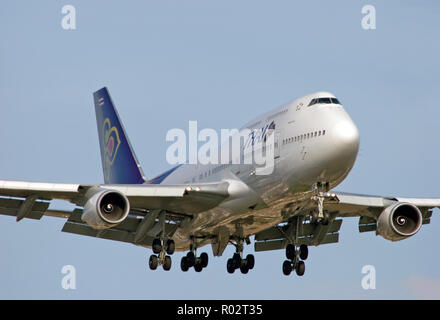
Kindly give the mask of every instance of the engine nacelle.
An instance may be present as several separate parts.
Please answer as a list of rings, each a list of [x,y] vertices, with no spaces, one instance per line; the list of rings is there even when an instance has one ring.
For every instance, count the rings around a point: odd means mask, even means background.
[[[386,208],[380,215],[377,222],[377,229],[376,233],[388,240],[395,241],[402,240],[411,236],[418,232],[422,224],[422,215],[419,209],[414,205],[407,203],[396,203]]]
[[[102,189],[103,188],[93,188],[86,193],[87,200],[84,206],[83,213],[81,219],[94,229],[104,229],[112,227],[120,223],[128,216],[130,208],[129,202],[126,196],[118,191]]]

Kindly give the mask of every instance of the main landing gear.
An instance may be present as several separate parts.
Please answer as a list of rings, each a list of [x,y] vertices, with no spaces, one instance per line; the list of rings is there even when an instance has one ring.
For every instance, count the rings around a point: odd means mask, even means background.
[[[194,267],[195,272],[200,272],[205,268],[207,267],[209,261],[208,256],[209,255],[205,252],[201,253],[199,257],[197,257],[196,252],[197,247],[196,246],[196,242],[195,238],[192,238],[192,243],[190,246],[190,250],[187,254],[186,256],[182,257],[181,262],[181,270],[185,272],[186,272],[190,269],[188,268]]]
[[[149,266],[151,270],[156,270],[158,265],[162,265],[164,271],[168,271],[171,269],[172,261],[170,255],[174,254],[175,248],[175,244],[173,240],[169,239],[165,241],[159,238],[153,239],[152,248],[154,254],[150,256],[149,261]]]
[[[290,275],[293,270],[295,270],[298,276],[303,276],[305,272],[305,265],[304,260],[306,260],[308,256],[308,248],[306,245],[302,245],[298,248],[292,244],[288,244],[286,247],[286,258],[289,260],[285,260],[282,266],[283,274],[287,276]]]
[[[239,239],[236,244],[234,244],[236,247],[236,251],[233,256],[233,257],[227,260],[227,269],[228,273],[233,274],[236,269],[240,269],[241,273],[246,274],[250,271],[249,270],[253,269],[255,264],[255,259],[253,255],[252,254],[248,254],[245,259],[241,258],[243,257],[243,239]]]

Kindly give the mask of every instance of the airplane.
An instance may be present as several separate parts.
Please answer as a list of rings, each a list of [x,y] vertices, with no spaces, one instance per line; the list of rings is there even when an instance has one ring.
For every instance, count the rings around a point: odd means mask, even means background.
[[[152,271],[161,266],[166,271],[171,269],[172,255],[175,251],[188,252],[181,258],[180,267],[184,273],[191,268],[200,273],[208,264],[208,255],[205,251],[198,255],[197,251],[211,243],[213,257],[221,257],[228,245],[235,246],[235,253],[227,260],[226,267],[228,274],[239,269],[244,275],[255,267],[255,258],[253,254],[244,255],[245,245],[250,245],[253,236],[254,251],[286,250],[281,270],[286,277],[295,271],[298,276],[304,275],[309,246],[337,243],[343,218],[359,216],[359,232],[374,232],[387,240],[399,241],[415,235],[423,224],[429,224],[433,209],[440,207],[440,198],[411,198],[376,196],[331,191],[344,180],[352,169],[358,154],[360,138],[358,129],[338,99],[330,92],[318,92],[293,100],[251,120],[243,127],[259,132],[264,136],[273,134],[273,171],[266,175],[255,174],[255,164],[232,163],[220,164],[180,164],[151,179],[147,179],[137,159],[107,88],[103,88],[93,93],[104,179],[104,184],[88,185],[78,184],[0,180],[0,214],[14,216],[18,222],[25,218],[40,220],[44,215],[67,219],[61,231],[80,235],[125,242],[153,250],[147,263]],[[50,202],[55,199],[66,200],[76,205],[73,211],[49,209]]]

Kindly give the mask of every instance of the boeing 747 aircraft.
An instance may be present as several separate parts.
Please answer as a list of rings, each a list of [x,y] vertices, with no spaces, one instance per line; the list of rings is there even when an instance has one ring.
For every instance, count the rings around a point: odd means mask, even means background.
[[[273,135],[273,169],[270,174],[258,175],[254,164],[187,164],[179,165],[151,179],[146,178],[136,157],[107,89],[103,88],[94,93],[94,99],[105,184],[90,185],[9,181],[0,181],[0,214],[15,216],[18,222],[24,218],[37,219],[47,216],[67,219],[61,231],[82,235],[126,242],[152,249],[148,266],[154,271],[160,264],[165,271],[170,270],[174,251],[187,251],[180,262],[181,271],[188,271],[192,266],[197,273],[209,265],[207,252],[199,253],[201,248],[211,244],[213,256],[221,256],[228,244],[235,246],[236,252],[227,261],[227,272],[232,273],[239,268],[243,274],[254,268],[255,259],[252,254],[243,255],[245,244],[250,245],[253,236],[255,252],[285,249],[286,259],[282,264],[282,271],[286,276],[294,271],[301,277],[304,273],[309,247],[338,242],[343,217],[359,217],[359,232],[374,232],[388,240],[399,241],[417,234],[423,224],[429,223],[433,208],[440,207],[440,199],[388,197],[333,192],[332,190],[346,178],[355,163],[359,147],[359,131],[338,99],[331,93],[319,92],[296,99],[256,118],[243,127],[260,132],[263,141],[269,133]],[[51,209],[49,205],[53,199],[67,200],[77,206],[72,212]]]

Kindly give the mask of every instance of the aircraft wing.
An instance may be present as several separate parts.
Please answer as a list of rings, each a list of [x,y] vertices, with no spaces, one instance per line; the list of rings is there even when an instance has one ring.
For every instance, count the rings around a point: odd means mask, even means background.
[[[377,231],[379,216],[388,208],[392,208],[397,205],[402,204],[410,204],[418,208],[421,214],[421,224],[429,224],[433,208],[440,208],[440,198],[421,198],[389,197],[357,194],[338,192],[330,192],[325,194],[324,208],[329,214],[329,222],[327,225],[311,223],[309,216],[310,211],[317,208],[316,202],[312,201],[306,201],[297,211],[294,216],[290,218],[282,224],[269,228],[260,232],[255,235],[255,251],[262,251],[284,249],[288,243],[296,242],[297,245],[319,245],[339,242],[339,231],[344,218],[349,217],[359,217],[358,229],[360,233],[364,232]],[[396,240],[401,240],[397,236]]]
[[[86,199],[84,197],[87,191],[92,188],[101,188],[107,190],[114,190],[123,193],[129,200],[132,208],[155,209],[169,210],[179,212],[183,212],[196,213],[210,209],[218,204],[228,196],[229,182],[207,183],[192,185],[160,185],[156,184],[128,185],[89,185],[54,183],[48,183],[17,181],[5,181],[0,180],[0,197],[8,197],[29,199],[27,201],[49,201],[55,199],[66,200],[79,206],[83,206]]]
[[[391,197],[366,195],[338,192],[327,193],[325,203],[325,209],[329,211],[332,214],[342,217],[354,217],[358,216],[361,217],[365,216],[370,218],[377,219],[381,212],[388,207],[400,203],[404,203],[411,204],[419,208],[422,214],[427,212],[434,208],[440,208],[440,198],[417,198],[395,197]]]
[[[24,218],[41,219],[44,215],[69,219],[64,226],[63,231],[79,234],[141,244],[149,245],[155,235],[159,234],[162,229],[152,230],[158,218],[157,213],[163,209],[173,213],[167,216],[168,222],[166,226],[168,233],[173,233],[178,226],[172,220],[182,221],[184,217],[211,209],[228,197],[228,182],[206,183],[189,186],[185,185],[164,185],[158,184],[124,185],[91,185],[10,181],[0,181],[0,214],[14,216],[19,221]],[[82,208],[76,208],[73,212],[58,210],[51,210],[49,206],[51,200],[56,199],[66,200],[80,207],[84,206],[92,189],[116,191],[123,194],[130,201],[130,213],[124,221],[114,227],[103,230],[97,230],[87,225],[81,218],[83,212]],[[145,232],[137,233],[141,225]],[[151,219],[143,218],[150,213]],[[145,231],[151,231],[148,235]],[[149,224],[148,229],[145,223]]]

